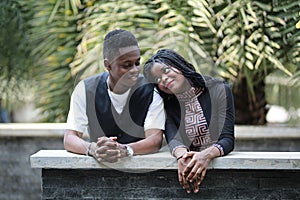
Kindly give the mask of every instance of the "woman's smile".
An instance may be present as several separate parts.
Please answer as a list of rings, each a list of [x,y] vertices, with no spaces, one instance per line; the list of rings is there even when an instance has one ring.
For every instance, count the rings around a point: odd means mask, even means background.
[[[174,80],[172,80],[167,83],[165,85],[166,88],[171,89],[173,84]]]

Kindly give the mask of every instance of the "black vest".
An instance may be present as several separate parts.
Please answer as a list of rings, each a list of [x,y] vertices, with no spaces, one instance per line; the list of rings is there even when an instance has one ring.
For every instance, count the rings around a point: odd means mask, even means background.
[[[118,114],[112,104],[107,90],[108,89],[107,84],[108,72],[103,73],[89,78],[84,81],[86,89],[86,99],[87,113],[89,125],[90,140],[96,142],[98,137],[105,136],[109,137],[116,136],[119,143],[128,143],[135,142],[141,139],[145,138],[144,127],[144,122],[150,105],[153,99],[153,86],[147,83],[144,77],[140,76],[139,77],[136,84],[131,89],[126,103],[122,112]]]

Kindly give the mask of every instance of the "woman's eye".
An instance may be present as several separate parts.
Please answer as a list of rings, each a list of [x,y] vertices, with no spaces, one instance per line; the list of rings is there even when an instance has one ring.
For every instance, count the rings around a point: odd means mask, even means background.
[[[170,68],[166,67],[164,68],[163,69],[163,73],[166,74],[170,72]]]
[[[155,83],[157,83],[157,84],[161,82],[161,78],[155,78]]]

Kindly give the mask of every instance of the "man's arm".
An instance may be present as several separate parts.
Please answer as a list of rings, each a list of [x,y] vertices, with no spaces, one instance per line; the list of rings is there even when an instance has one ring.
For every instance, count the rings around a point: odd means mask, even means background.
[[[89,147],[90,143],[82,139],[83,133],[88,127],[88,121],[85,110],[86,106],[85,86],[83,81],[80,81],[76,86],[71,96],[70,103],[70,107],[67,120],[66,126],[66,130],[64,136],[64,146],[66,150],[75,153],[82,154],[86,154],[86,151]]]
[[[82,139],[82,137],[83,133],[76,131],[67,129],[64,135],[64,148],[68,151],[75,153],[82,154],[86,154],[88,149],[91,144],[91,143],[88,142]],[[94,145],[96,144],[95,142]]]
[[[153,92],[153,100],[148,110],[144,125],[145,135],[145,139],[132,143],[128,144],[134,150],[134,154],[144,154],[156,152],[161,148],[163,136],[163,131],[165,127],[165,116],[163,100],[155,89]]]
[[[67,129],[65,133],[64,138],[64,146],[66,150],[74,153],[83,154],[87,155],[92,156],[99,161],[115,162],[119,160],[121,158],[121,154],[120,150],[117,149],[117,143],[111,139],[106,137],[103,137],[99,138],[97,143],[93,142],[88,142],[82,139],[82,133],[77,131]]]
[[[157,152],[161,148],[163,136],[162,130],[158,129],[150,129],[145,131],[145,139],[132,143],[128,144],[129,146],[133,148],[134,152],[134,155],[152,153]]]

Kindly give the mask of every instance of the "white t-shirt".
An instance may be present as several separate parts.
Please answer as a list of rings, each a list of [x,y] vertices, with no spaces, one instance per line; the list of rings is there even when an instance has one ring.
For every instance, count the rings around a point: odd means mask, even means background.
[[[86,94],[84,82],[80,81],[75,88],[72,94],[70,104],[70,108],[67,120],[66,129],[74,130],[80,132],[88,134],[88,118],[86,114]],[[158,129],[165,130],[165,121],[166,117],[165,116],[163,100],[162,99],[155,88],[153,92],[153,100],[149,107],[145,120],[144,125],[144,130],[153,129]],[[108,93],[110,97],[112,103],[118,113],[121,113],[126,103],[126,101],[130,92],[130,89],[122,94],[114,94],[108,87]]]

